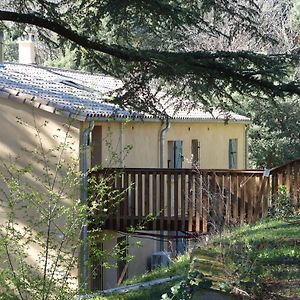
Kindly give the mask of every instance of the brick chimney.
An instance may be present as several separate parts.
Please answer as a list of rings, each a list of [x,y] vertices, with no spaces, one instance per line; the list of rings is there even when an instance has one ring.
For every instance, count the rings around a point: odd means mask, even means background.
[[[24,64],[34,64],[35,62],[35,57],[36,53],[35,48],[35,41],[34,34],[32,33],[27,33],[18,38],[19,50],[19,63]]]

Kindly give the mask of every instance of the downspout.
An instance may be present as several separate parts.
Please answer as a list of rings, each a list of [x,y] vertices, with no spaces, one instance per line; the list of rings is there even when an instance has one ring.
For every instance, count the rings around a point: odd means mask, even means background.
[[[120,124],[120,165],[123,169],[125,167],[124,156],[124,125],[122,121]]]
[[[160,149],[159,150],[160,154],[159,167],[162,168],[164,167],[164,148],[165,138],[168,131],[170,127],[170,124],[168,116],[167,115],[165,119],[166,124],[165,127],[160,130],[159,139],[160,146],[159,144]],[[164,243],[163,239],[160,239],[160,251],[164,251]],[[160,235],[163,236],[164,232],[162,231],[160,231]]]
[[[4,55],[3,44],[4,36],[3,31],[0,30],[0,65],[3,65],[4,61]]]
[[[249,151],[248,138],[249,125],[246,125],[245,128],[245,169],[249,168],[248,167],[248,155]]]
[[[88,191],[88,178],[87,173],[89,168],[88,164],[89,146],[90,135],[94,127],[94,121],[90,121],[88,127],[82,132],[81,141],[81,148],[80,146],[81,154],[80,160],[81,168],[81,205],[86,207],[83,216],[82,220],[81,235],[80,263],[80,284],[84,292],[87,292],[88,288],[89,267],[88,263],[89,259],[88,238],[88,228],[87,224],[88,218],[87,219]]]

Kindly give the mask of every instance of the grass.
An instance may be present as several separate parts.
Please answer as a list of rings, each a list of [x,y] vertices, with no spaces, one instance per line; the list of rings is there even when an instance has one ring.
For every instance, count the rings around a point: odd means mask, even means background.
[[[140,283],[156,279],[163,278],[171,276],[178,276],[187,275],[190,267],[190,259],[189,255],[183,255],[172,261],[169,267],[161,267],[154,270],[146,273],[139,276],[134,277],[125,281],[123,285],[127,285],[131,284]],[[146,300],[161,299],[161,295],[167,291],[174,285],[179,281],[174,280],[170,282],[161,284],[162,285],[156,285],[150,288],[144,289],[137,291],[128,292],[125,294],[119,294],[115,293],[109,296],[102,297],[98,297],[93,300],[137,300],[144,299]]]
[[[255,225],[245,225],[226,232],[219,237],[216,237],[204,247],[198,248],[193,254],[193,259],[192,270],[198,270],[213,280],[215,288],[219,288],[235,290],[240,289],[259,299],[270,299],[273,297],[288,297],[285,299],[294,299],[300,296],[300,226],[296,223],[280,220],[274,220],[266,219]]]
[[[138,283],[144,282],[156,279],[161,278],[178,275],[180,276],[188,273],[190,266],[190,256],[186,254],[186,255],[179,256],[177,259],[173,260],[169,266],[170,267],[159,267],[153,270],[132,278],[125,281],[123,285],[133,284]]]
[[[113,294],[109,296],[103,297],[99,297],[93,300],[142,300],[140,299],[147,300],[157,300],[161,299],[162,294],[163,294],[167,291],[169,291],[171,287],[177,283],[179,281],[171,281],[173,282],[166,283],[159,285],[153,286],[152,288],[144,289],[137,291],[128,292],[123,294]]]
[[[265,219],[254,225],[245,225],[229,229],[218,236],[214,236],[207,244],[200,246],[193,251],[191,259],[187,256],[182,257],[172,263],[169,268],[160,268],[136,277],[126,281],[125,284],[132,284],[175,275],[186,275],[190,272],[196,271],[201,273],[213,283],[212,288],[235,293],[246,293],[255,299],[300,299],[300,224],[291,220]],[[173,281],[149,288],[124,294],[115,294],[105,297],[99,297],[93,300],[116,300],[161,299],[161,294],[170,293],[170,288],[175,285],[177,281]]]

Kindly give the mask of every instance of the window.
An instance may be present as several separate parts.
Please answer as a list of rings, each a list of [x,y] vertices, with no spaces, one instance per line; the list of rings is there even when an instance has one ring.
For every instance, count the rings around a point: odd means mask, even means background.
[[[168,168],[182,168],[183,152],[183,143],[181,140],[177,140],[175,141],[168,141]]]
[[[237,144],[238,140],[236,139],[229,139],[229,169],[236,169],[237,167]]]
[[[92,132],[92,145],[91,158],[91,167],[100,166],[102,162],[102,127],[100,126],[95,126]]]
[[[200,165],[200,144],[198,140],[199,139],[193,139],[191,142],[191,146],[192,162],[192,166],[197,167],[201,166]]]

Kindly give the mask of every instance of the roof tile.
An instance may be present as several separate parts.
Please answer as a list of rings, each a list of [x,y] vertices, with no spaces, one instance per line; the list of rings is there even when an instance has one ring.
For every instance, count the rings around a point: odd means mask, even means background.
[[[92,74],[84,72],[66,70],[54,68],[40,67],[32,65],[27,65],[7,63],[0,70],[0,97],[8,98],[19,102],[28,103],[45,110],[50,111],[60,111],[64,114],[80,120],[107,118],[125,118],[129,117],[146,119],[153,118],[152,116],[126,110],[105,101],[109,92],[111,92],[122,86],[122,82],[112,77],[101,74]],[[226,120],[230,119],[237,122],[248,122],[249,118],[235,114],[227,114],[217,111],[210,113],[200,109],[196,109],[189,111],[180,111],[176,112],[169,108],[167,112],[173,119],[178,120],[192,119],[199,120]]]

